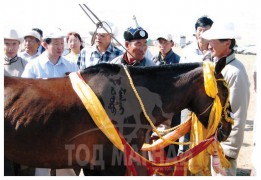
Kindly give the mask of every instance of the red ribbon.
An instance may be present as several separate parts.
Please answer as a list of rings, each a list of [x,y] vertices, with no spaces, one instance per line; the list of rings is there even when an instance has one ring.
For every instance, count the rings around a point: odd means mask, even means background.
[[[189,150],[173,158],[169,158],[164,160],[164,162],[160,161],[156,162],[159,163],[164,163],[164,164],[158,165],[149,161],[147,161],[140,157],[141,155],[134,151],[117,129],[116,129],[118,132],[123,144],[125,148],[124,154],[124,158],[126,165],[128,174],[126,175],[132,175],[136,176],[137,174],[136,170],[133,163],[131,159],[133,159],[148,169],[148,174],[151,175],[155,173],[156,172],[158,172],[162,174],[167,175],[172,171],[172,166],[175,166],[175,171],[174,169],[173,175],[178,176],[183,176],[186,172],[184,171],[185,167],[185,162],[186,164],[189,160],[197,155],[205,149],[214,141],[213,137],[201,142],[196,146]],[[171,165],[165,164],[167,163],[174,163],[172,162],[178,162],[176,163]]]

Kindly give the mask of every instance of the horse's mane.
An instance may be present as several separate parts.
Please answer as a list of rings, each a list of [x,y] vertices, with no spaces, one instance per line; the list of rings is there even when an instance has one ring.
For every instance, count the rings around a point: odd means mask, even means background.
[[[131,73],[132,74],[141,75],[155,73],[162,72],[166,72],[170,71],[180,74],[184,73],[199,67],[202,67],[202,63],[184,63],[180,64],[174,64],[170,65],[154,66],[145,67],[139,66],[128,66],[128,68]],[[106,73],[110,72],[110,74],[117,74],[120,70],[122,67],[122,65],[116,64],[103,63],[88,67],[80,72],[83,74],[102,73]]]

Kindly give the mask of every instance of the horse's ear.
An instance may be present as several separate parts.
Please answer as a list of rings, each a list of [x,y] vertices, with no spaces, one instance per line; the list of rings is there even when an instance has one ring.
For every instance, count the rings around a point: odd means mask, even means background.
[[[226,57],[221,57],[223,58],[219,59],[215,66],[215,74],[220,74],[223,69],[226,65]]]

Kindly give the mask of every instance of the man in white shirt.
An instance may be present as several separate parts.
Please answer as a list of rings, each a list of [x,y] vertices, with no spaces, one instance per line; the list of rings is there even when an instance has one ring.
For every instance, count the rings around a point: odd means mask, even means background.
[[[62,55],[64,48],[64,36],[61,32],[57,30],[57,32],[53,32],[49,34],[44,38],[44,42],[43,44],[46,50],[46,51],[35,59],[27,64],[24,71],[22,75],[22,77],[29,78],[51,78],[62,77],[66,76],[67,73],[78,71],[78,67],[77,67],[76,63],[71,62],[63,58]],[[76,175],[73,169],[57,169],[56,171],[56,175],[57,175],[66,176],[64,175],[74,176]],[[50,175],[50,169],[40,168],[36,168],[35,173],[35,175],[40,176],[46,176]]]
[[[24,35],[24,44],[25,50],[23,52],[19,53],[19,56],[26,60],[28,62],[29,62],[33,59],[34,59],[40,55],[40,53],[38,53],[38,49],[41,44],[40,38],[40,34],[38,32],[34,31],[30,31]]]
[[[25,69],[22,75],[22,77],[33,78],[48,78],[63,77],[67,74],[65,73],[74,72],[78,70],[76,63],[71,62],[62,57],[62,55],[64,48],[64,36],[58,33],[56,34],[52,34],[48,36],[48,34],[45,38],[43,44],[46,50],[46,52],[42,54],[33,61],[32,61],[26,65]]]
[[[196,37],[195,41],[191,44],[187,46],[183,49],[181,58],[179,63],[185,63],[198,62],[202,62],[203,59],[205,55],[208,51],[208,41],[201,37],[201,34],[206,31],[210,29],[213,23],[213,21],[209,18],[206,16],[202,16],[196,21],[195,26],[195,37]]]
[[[212,19],[211,19],[206,16],[201,16],[203,17],[198,18],[195,24],[195,38],[196,36],[195,42],[194,42],[186,47],[184,49],[181,57],[179,63],[188,63],[199,62],[203,62],[203,60],[208,51],[208,40],[205,39],[201,37],[202,33],[210,29],[213,23]],[[181,123],[185,122],[189,116],[190,112],[188,109],[185,109],[181,111]],[[179,153],[182,153],[188,150],[189,146],[187,145],[180,145],[179,148]],[[185,142],[189,141],[190,137],[189,133],[186,134],[186,135],[180,138],[180,142]]]

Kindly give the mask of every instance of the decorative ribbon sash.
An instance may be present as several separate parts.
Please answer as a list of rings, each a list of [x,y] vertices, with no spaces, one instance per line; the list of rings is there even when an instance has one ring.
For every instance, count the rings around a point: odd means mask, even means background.
[[[91,116],[97,126],[119,150],[123,151],[125,155],[125,160],[132,173],[132,175],[136,175],[136,172],[132,163],[131,159],[135,160],[148,168],[151,173],[159,171],[157,169],[166,167],[168,169],[172,166],[179,166],[184,167],[184,163],[186,163],[189,159],[194,157],[200,153],[200,152],[206,148],[214,141],[213,137],[206,140],[202,141],[196,146],[195,146],[188,151],[177,157],[168,159],[163,162],[159,162],[155,163],[148,160],[133,150],[133,149],[126,141],[123,137],[114,126],[108,116],[106,112],[100,102],[98,98],[95,94],[82,78],[78,71],[77,73],[70,73],[69,75],[73,88],[81,100],[87,110]],[[176,170],[180,168],[176,168],[174,175],[183,175],[185,170]],[[164,170],[160,172],[163,172],[167,173],[167,169],[165,172]]]
[[[108,138],[119,150],[124,151],[124,147],[120,138],[115,128],[107,114],[100,102],[98,98],[92,90],[85,82],[81,77],[81,75],[76,73],[80,73],[78,72],[73,72],[75,73],[70,73],[69,75],[73,88],[81,100],[87,110],[97,126]]]
[[[190,139],[192,143],[191,146],[192,148],[197,145],[200,141],[204,140],[214,135],[216,131],[221,118],[222,108],[220,100],[218,96],[218,92],[217,83],[214,75],[215,69],[215,64],[211,62],[205,61],[204,60],[203,67],[204,79],[204,83],[206,94],[210,97],[214,98],[214,102],[209,116],[208,127],[206,128],[201,124],[197,117],[193,112],[192,117],[192,123],[193,125],[191,131]],[[212,175],[209,169],[209,165],[210,155],[213,155],[216,150],[218,155],[220,159],[221,165],[226,168],[230,167],[230,163],[225,157],[223,150],[219,142],[216,139],[208,148],[203,151],[197,156],[189,161],[189,170],[194,174],[201,172],[205,175]],[[228,96],[225,106],[226,109],[229,98]],[[229,119],[225,119],[229,122],[232,121]]]

